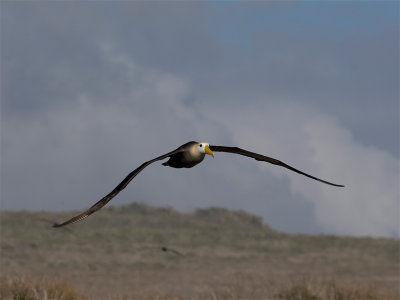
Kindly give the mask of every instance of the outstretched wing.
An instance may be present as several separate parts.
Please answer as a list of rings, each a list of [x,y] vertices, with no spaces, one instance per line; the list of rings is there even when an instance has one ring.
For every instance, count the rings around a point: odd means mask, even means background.
[[[211,145],[209,146],[212,151],[218,152],[222,152],[233,153],[253,158],[259,161],[263,161],[268,162],[272,164],[281,166],[298,173],[313,179],[333,186],[344,187],[344,185],[335,184],[318,178],[303,172],[292,167],[276,159],[259,154],[242,149],[237,147],[234,147],[218,146]]]
[[[137,175],[145,168],[149,165],[155,162],[166,158],[170,156],[179,152],[184,151],[180,148],[146,162],[141,165],[136,169],[131,172],[123,181],[108,194],[84,212],[62,223],[58,224],[54,224],[53,227],[60,227],[80,221],[99,210],[104,206],[120,192],[128,185],[133,178]]]

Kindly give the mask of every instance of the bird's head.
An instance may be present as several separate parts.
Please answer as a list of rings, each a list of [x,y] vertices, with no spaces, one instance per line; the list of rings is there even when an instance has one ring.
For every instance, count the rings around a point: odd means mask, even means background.
[[[201,153],[207,154],[212,156],[213,158],[214,156],[213,150],[212,152],[211,150],[208,143],[200,142],[197,146],[197,150]]]

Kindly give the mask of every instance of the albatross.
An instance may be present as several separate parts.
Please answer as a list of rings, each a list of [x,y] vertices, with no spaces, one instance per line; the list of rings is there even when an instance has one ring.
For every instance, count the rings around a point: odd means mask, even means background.
[[[262,161],[283,167],[300,174],[320,182],[337,187],[344,187],[344,185],[335,184],[310,175],[295,168],[279,160],[266,156],[236,147],[218,146],[207,144],[209,143],[191,141],[170,152],[143,163],[129,174],[109,193],[84,212],[62,223],[57,223],[53,224],[53,227],[60,227],[80,221],[84,219],[99,210],[104,206],[120,192],[145,168],[154,162],[169,158],[169,160],[161,164],[174,168],[191,168],[203,161],[206,154],[214,157],[214,152],[223,152],[237,154],[252,158],[258,161]]]

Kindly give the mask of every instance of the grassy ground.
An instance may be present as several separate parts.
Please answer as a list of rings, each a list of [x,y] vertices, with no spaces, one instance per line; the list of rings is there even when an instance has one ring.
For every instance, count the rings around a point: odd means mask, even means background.
[[[215,208],[199,210],[192,214],[182,214],[168,208],[154,208],[138,203],[123,207],[104,209],[84,221],[65,228],[53,229],[50,222],[65,220],[77,212],[62,213],[1,212],[0,252],[0,299],[7,299],[290,299],[399,299],[399,241],[388,239],[358,238],[329,236],[288,235],[277,232],[265,225],[257,216]]]

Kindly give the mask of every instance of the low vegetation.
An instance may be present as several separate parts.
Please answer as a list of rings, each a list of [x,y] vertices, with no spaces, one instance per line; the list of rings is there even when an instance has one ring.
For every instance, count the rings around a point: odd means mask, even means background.
[[[0,298],[3,299],[26,300],[40,299],[65,300],[81,300],[88,299],[88,297],[76,291],[68,282],[48,277],[29,277],[22,275],[18,276],[3,276],[0,281]]]
[[[126,206],[105,208],[82,222],[66,227],[56,229],[51,227],[53,222],[63,220],[78,212],[62,213],[36,212],[0,212],[0,299],[231,299],[305,299],[309,300],[330,299],[334,300],[349,299],[399,299],[399,241],[390,239],[364,238],[329,236],[290,235],[277,232],[262,222],[261,218],[239,211],[231,211],[219,208],[202,209],[190,214],[183,214],[169,208],[156,208],[141,204],[133,204]]]

